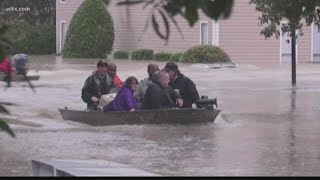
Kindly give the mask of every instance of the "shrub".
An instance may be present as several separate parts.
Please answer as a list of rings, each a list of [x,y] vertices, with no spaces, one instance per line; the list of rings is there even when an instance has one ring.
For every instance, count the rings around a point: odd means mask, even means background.
[[[170,61],[171,57],[171,53],[160,52],[158,53],[154,53],[153,58],[154,60],[159,61]]]
[[[229,57],[227,53],[220,48],[215,46],[207,45],[201,45],[193,47],[186,51],[182,59],[182,62],[193,63],[214,63],[231,62]]]
[[[113,45],[114,41],[114,28],[112,18],[105,6],[105,3],[101,0],[85,0],[74,15],[72,19],[66,36],[65,45],[63,52],[63,57],[72,58],[105,58],[112,50]]]
[[[129,59],[129,52],[125,51],[120,51],[122,50],[114,52],[113,57],[113,59]]]
[[[131,54],[131,59],[134,60],[152,60],[153,58],[153,50],[149,49],[140,49],[133,51]]]
[[[176,62],[180,62],[182,60],[184,53],[172,53],[170,59],[171,61]]]
[[[30,54],[50,54],[55,53],[56,49],[56,40],[55,27],[48,25],[31,26],[30,24],[24,21],[16,21],[16,22],[10,25],[6,34],[7,37],[12,41],[12,45],[13,47],[9,50],[9,54],[23,53]]]

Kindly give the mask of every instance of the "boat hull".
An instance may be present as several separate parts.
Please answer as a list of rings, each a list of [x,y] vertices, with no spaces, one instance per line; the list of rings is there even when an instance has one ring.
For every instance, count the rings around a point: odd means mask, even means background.
[[[68,120],[95,126],[125,125],[144,124],[182,124],[205,123],[213,123],[216,118],[220,112],[220,110],[194,109],[174,109],[152,110],[144,110],[132,112],[103,112],[83,111],[64,109],[59,109],[60,114],[64,120]]]
[[[26,80],[25,76],[21,75],[12,75],[11,77],[11,81],[14,82],[19,82],[26,81]],[[32,81],[39,80],[40,76],[36,75],[37,76],[27,76],[28,80]],[[5,77],[4,75],[0,75],[0,81],[5,81]]]

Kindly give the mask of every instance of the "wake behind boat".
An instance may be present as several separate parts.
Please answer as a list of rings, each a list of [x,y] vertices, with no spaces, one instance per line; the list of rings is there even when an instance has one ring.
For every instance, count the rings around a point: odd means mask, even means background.
[[[64,109],[59,109],[60,114],[64,120],[68,120],[86,124],[94,126],[103,126],[118,125],[153,124],[182,124],[205,123],[213,123],[220,112],[220,110],[212,109],[175,109],[168,109],[146,110],[140,110],[132,112],[96,112],[92,111],[70,110],[66,108]]]

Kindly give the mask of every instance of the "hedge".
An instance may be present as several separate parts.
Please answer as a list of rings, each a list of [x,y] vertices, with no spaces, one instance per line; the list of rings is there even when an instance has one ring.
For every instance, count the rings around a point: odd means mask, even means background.
[[[131,59],[134,60],[152,60],[153,58],[153,50],[149,49],[140,49],[133,51],[131,54]]]
[[[119,50],[119,51],[114,52],[113,57],[113,59],[129,59],[129,52],[125,51],[123,51]]]
[[[174,62],[180,62],[182,60],[184,53],[172,53],[171,56],[170,60]]]
[[[171,53],[159,52],[158,53],[154,53],[153,58],[154,60],[159,61],[170,61],[172,53],[171,55]]]
[[[223,50],[220,48],[216,46],[208,45],[200,45],[191,48],[185,52],[181,61],[183,62],[190,63],[220,63],[231,62],[229,55]]]
[[[67,32],[63,53],[63,57],[70,58],[106,58],[107,54],[111,53],[113,47],[114,39],[114,29],[112,17],[105,7],[105,3],[101,0],[85,0],[78,9],[74,15],[71,21],[69,28]]]

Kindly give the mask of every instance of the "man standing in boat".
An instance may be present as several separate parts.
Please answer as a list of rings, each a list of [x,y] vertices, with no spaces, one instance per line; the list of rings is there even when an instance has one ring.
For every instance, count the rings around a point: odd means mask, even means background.
[[[169,74],[165,71],[160,71],[154,75],[154,78],[152,83],[150,83],[146,91],[146,93],[143,100],[143,109],[161,109],[172,108],[177,107],[175,106],[182,107],[183,105],[183,100],[171,92],[169,85],[170,80],[169,79]]]
[[[192,104],[194,103],[200,98],[197,90],[196,86],[192,80],[185,76],[179,71],[178,66],[178,65],[173,62],[168,62],[165,67],[165,70],[168,72],[170,81],[169,86],[177,92],[178,92],[181,97],[183,101],[183,105],[182,108],[192,108]]]
[[[84,102],[87,103],[87,109],[91,111],[96,111],[100,110],[98,108],[99,100],[102,95],[109,94],[112,89],[117,88],[114,82],[113,83],[113,78],[107,73],[108,69],[108,64],[106,60],[100,60],[97,64],[97,71],[93,72],[86,80],[84,85],[82,89],[82,93],[81,97]]]
[[[153,75],[159,71],[160,70],[158,65],[156,64],[148,64],[147,69],[148,77],[142,80],[141,81],[140,85],[135,95],[139,103],[142,103],[143,101],[144,96],[148,87],[152,82]]]

